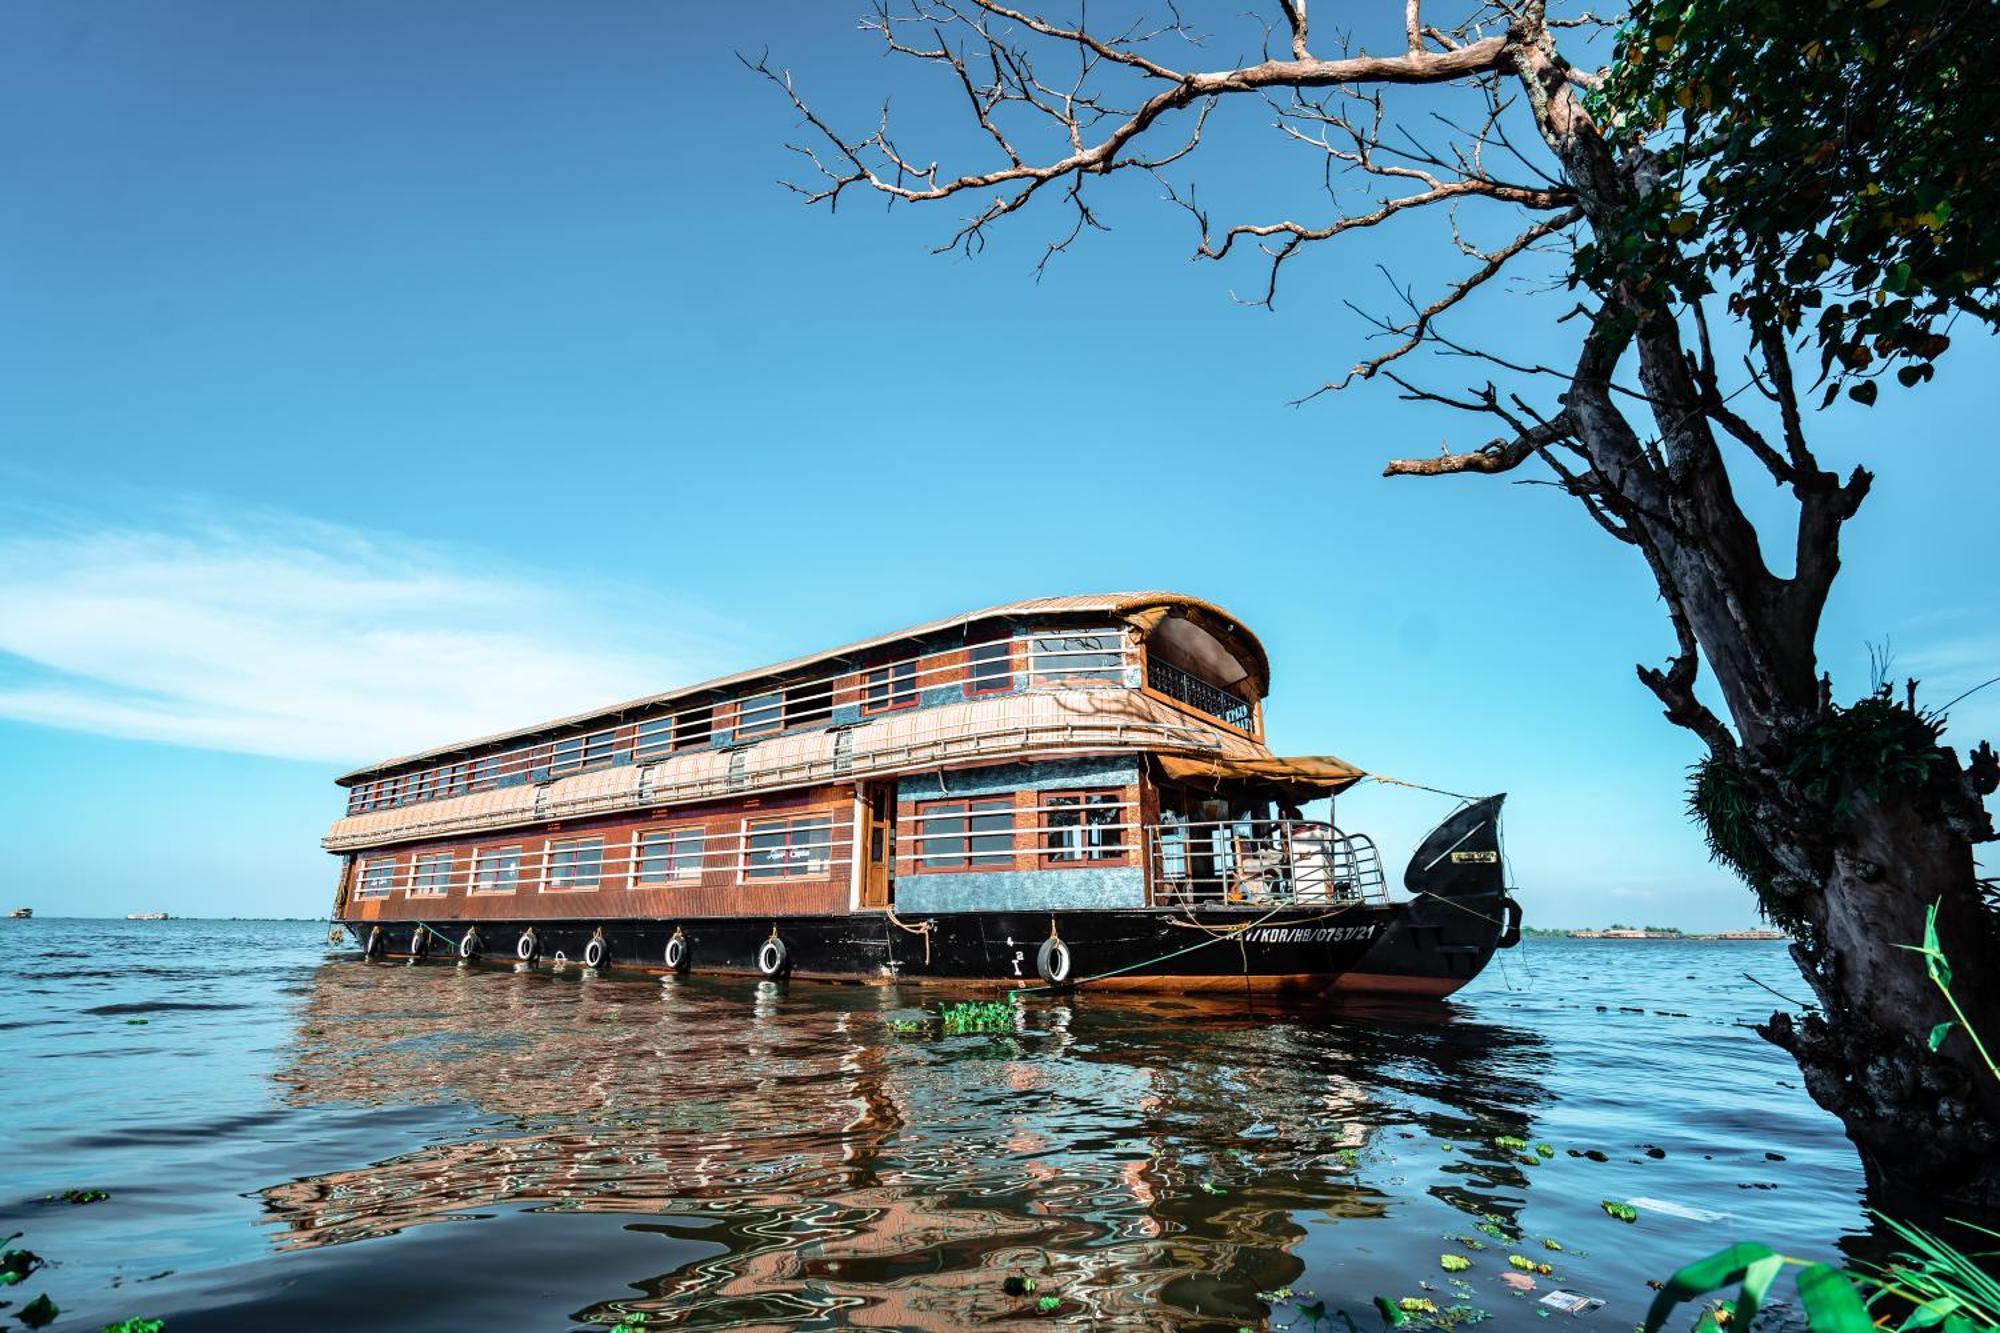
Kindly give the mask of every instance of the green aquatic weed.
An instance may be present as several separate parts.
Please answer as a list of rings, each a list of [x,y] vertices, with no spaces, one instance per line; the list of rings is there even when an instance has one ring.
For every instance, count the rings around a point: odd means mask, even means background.
[[[165,1326],[164,1320],[144,1318],[131,1318],[115,1324],[109,1324],[102,1327],[98,1333],[161,1333]]]
[[[1013,1031],[1016,1010],[1011,1003],[1004,1001],[965,1001],[942,1006],[939,1014],[943,1031],[947,1035],[961,1035],[973,1033],[1004,1033]]]
[[[1607,1200],[1601,1202],[1601,1208],[1609,1216],[1617,1220],[1628,1223],[1636,1222],[1638,1213],[1636,1209],[1627,1204]]]
[[[1463,1256],[1448,1253],[1439,1256],[1440,1267],[1446,1272],[1461,1272],[1471,1268],[1471,1261]]]
[[[1551,1158],[1555,1156],[1556,1150],[1553,1145],[1544,1142],[1534,1144],[1534,1152],[1543,1158]]]
[[[1526,1140],[1518,1137],[1505,1135],[1495,1137],[1492,1141],[1494,1147],[1507,1151],[1516,1152],[1525,1151],[1529,1146]]]
[[[1059,1297],[1050,1295],[1041,1297],[1037,1300],[1037,1310],[1041,1313],[1046,1314],[1053,1313],[1061,1307],[1062,1302]]]
[[[1203,1193],[1210,1195],[1226,1195],[1228,1190],[1205,1179],[1198,1183],[1198,1186]]]
[[[51,1198],[58,1197],[63,1201],[75,1205],[85,1205],[110,1198],[109,1194],[105,1191],[89,1189],[70,1189],[57,1196],[50,1196]]]
[[[1564,1247],[1552,1238],[1544,1238],[1541,1243],[1545,1249],[1561,1252]]]
[[[1511,1242],[1512,1236],[1503,1228],[1492,1222],[1488,1221],[1478,1224],[1476,1229],[1492,1238],[1506,1242]]]
[[[60,1314],[59,1308],[46,1293],[38,1296],[24,1307],[17,1316],[21,1323],[32,1329],[40,1328],[54,1321]]]

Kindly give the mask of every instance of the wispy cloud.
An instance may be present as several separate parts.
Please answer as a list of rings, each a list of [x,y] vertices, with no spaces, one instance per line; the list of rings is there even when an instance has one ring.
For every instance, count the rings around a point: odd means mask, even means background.
[[[650,592],[600,589],[588,593],[451,548],[276,514],[214,518],[184,514],[110,526],[49,521],[0,539],[0,716],[79,731],[298,759],[352,761],[376,758],[571,712],[701,678],[729,663],[727,626]]]

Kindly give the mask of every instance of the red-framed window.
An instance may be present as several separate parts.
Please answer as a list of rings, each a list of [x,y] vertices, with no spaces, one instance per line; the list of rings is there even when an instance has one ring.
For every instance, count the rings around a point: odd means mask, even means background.
[[[523,848],[519,844],[501,847],[480,849],[474,853],[470,892],[474,894],[512,894],[519,882]]]
[[[970,697],[1007,693],[1014,689],[1013,660],[1013,645],[1010,639],[971,645],[968,651],[968,664],[964,693]]]
[[[742,878],[746,880],[799,879],[824,877],[831,867],[833,826],[831,816],[824,814],[744,821]]]
[[[543,892],[593,891],[599,887],[602,875],[604,844],[602,837],[549,842],[547,849]]]
[[[1012,868],[1014,863],[1013,842],[1015,824],[1013,798],[1008,795],[922,802],[917,808],[916,819],[916,869],[926,871]]]
[[[705,833],[698,825],[674,828],[643,830],[636,836],[634,846],[635,882],[644,885],[699,879],[702,871],[705,847]]]
[[[868,670],[865,677],[862,704],[863,714],[873,714],[915,707],[919,697],[916,682],[916,666],[914,662],[904,661]]]
[[[1112,790],[1044,793],[1041,800],[1042,854],[1045,861],[1062,864],[1124,859],[1126,802],[1122,791]]]
[[[388,857],[362,860],[355,898],[387,898],[393,889],[396,873],[396,857]]]
[[[454,854],[450,852],[420,854],[416,856],[408,896],[439,897],[448,895],[454,866]]]

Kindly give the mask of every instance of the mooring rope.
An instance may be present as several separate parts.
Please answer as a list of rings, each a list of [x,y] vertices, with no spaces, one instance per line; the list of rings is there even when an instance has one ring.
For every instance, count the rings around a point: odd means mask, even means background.
[[[935,921],[926,920],[914,926],[902,921],[891,906],[885,909],[887,918],[891,924],[906,932],[920,935],[923,940],[926,967],[931,963],[931,935],[935,927]]]
[[[1047,992],[1054,993],[1067,988],[1080,987],[1089,983],[1106,979],[1175,959],[1218,942],[1227,936],[1212,935],[1187,947],[1153,958],[1078,980],[1061,987],[1051,985],[1017,988],[1011,993],[1017,995]],[[1240,929],[1247,930],[1265,922],[1286,909],[1285,905],[1280,905],[1256,920],[1246,924]]]

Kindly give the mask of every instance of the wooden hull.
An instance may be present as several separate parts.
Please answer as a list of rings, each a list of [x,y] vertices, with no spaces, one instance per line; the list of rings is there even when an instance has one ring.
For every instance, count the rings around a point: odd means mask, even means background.
[[[1336,991],[1444,997],[1477,976],[1502,938],[1504,911],[1499,900],[1418,900],[1413,902],[1191,913],[1172,909],[942,914],[902,925],[881,912],[786,918],[700,918],[684,920],[566,920],[394,923],[344,922],[355,941],[376,958],[456,961],[465,947],[478,963],[516,965],[525,931],[533,930],[529,961],[536,967],[581,966],[595,937],[604,951],[599,970],[770,976],[845,982],[932,982],[1042,986],[1037,957],[1052,931],[1067,945],[1071,965],[1065,987],[1187,992],[1314,994]],[[773,973],[764,946],[775,935],[783,944],[784,964]],[[669,966],[668,945],[679,935],[678,970]]]

